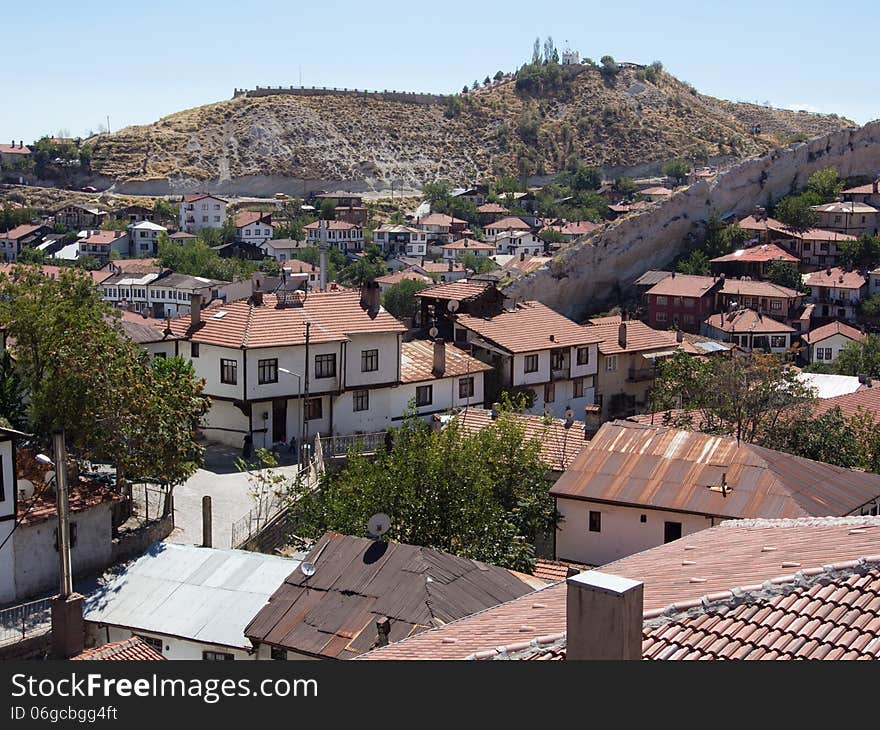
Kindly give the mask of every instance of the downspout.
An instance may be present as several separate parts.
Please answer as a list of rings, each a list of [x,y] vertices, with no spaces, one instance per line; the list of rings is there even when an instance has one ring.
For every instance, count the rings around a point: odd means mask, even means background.
[[[252,409],[249,405],[247,397],[247,352],[246,345],[241,345],[240,348],[242,353],[243,365],[243,369],[242,400],[247,408],[248,414],[248,435],[252,442],[253,436],[252,413]]]

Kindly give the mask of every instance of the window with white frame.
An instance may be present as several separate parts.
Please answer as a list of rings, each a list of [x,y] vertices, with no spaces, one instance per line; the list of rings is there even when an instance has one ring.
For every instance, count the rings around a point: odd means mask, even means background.
[[[353,396],[353,411],[357,412],[369,410],[369,391],[365,389],[354,391]]]
[[[605,357],[605,370],[609,372],[617,370],[617,355],[609,355]]]

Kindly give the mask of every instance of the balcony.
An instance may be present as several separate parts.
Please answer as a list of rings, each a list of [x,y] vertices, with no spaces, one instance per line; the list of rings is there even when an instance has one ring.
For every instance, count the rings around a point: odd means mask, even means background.
[[[570,367],[565,367],[551,370],[551,381],[556,381],[567,380],[571,379],[571,372]]]

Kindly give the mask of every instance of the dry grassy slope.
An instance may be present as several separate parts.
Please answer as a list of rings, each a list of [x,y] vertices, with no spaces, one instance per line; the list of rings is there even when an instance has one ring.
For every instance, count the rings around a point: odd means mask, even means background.
[[[634,69],[622,69],[613,85],[606,85],[596,70],[569,73],[561,93],[537,101],[519,97],[511,83],[469,94],[458,117],[446,119],[444,105],[425,106],[346,96],[300,97],[292,96],[242,97],[177,113],[150,125],[126,128],[110,136],[94,139],[93,170],[120,179],[145,179],[181,176],[199,179],[223,179],[245,175],[278,175],[310,179],[349,179],[419,183],[443,177],[461,183],[500,173],[552,174],[574,156],[594,165],[633,165],[696,153],[749,155],[761,153],[798,135],[818,135],[851,123],[836,117],[804,114],[724,101],[693,93],[690,87],[663,73],[655,83],[637,80]],[[537,136],[530,137],[523,121],[530,117],[540,120]],[[762,136],[755,138],[748,132],[754,123],[762,124]]]

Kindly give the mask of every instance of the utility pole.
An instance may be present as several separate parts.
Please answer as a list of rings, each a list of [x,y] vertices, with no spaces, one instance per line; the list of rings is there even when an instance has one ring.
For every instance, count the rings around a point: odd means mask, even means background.
[[[300,464],[304,466],[308,457],[308,427],[306,418],[309,393],[309,356],[310,334],[310,321],[305,321],[305,357],[304,384],[302,398],[302,411],[301,424],[302,430],[300,447],[301,451]]]
[[[68,658],[83,652],[85,631],[83,615],[83,596],[72,591],[72,573],[67,464],[65,437],[63,429],[57,429],[54,433],[54,447],[56,498],[58,517],[58,547],[60,558],[60,593],[52,599],[51,608],[52,642],[53,653],[56,658]]]

